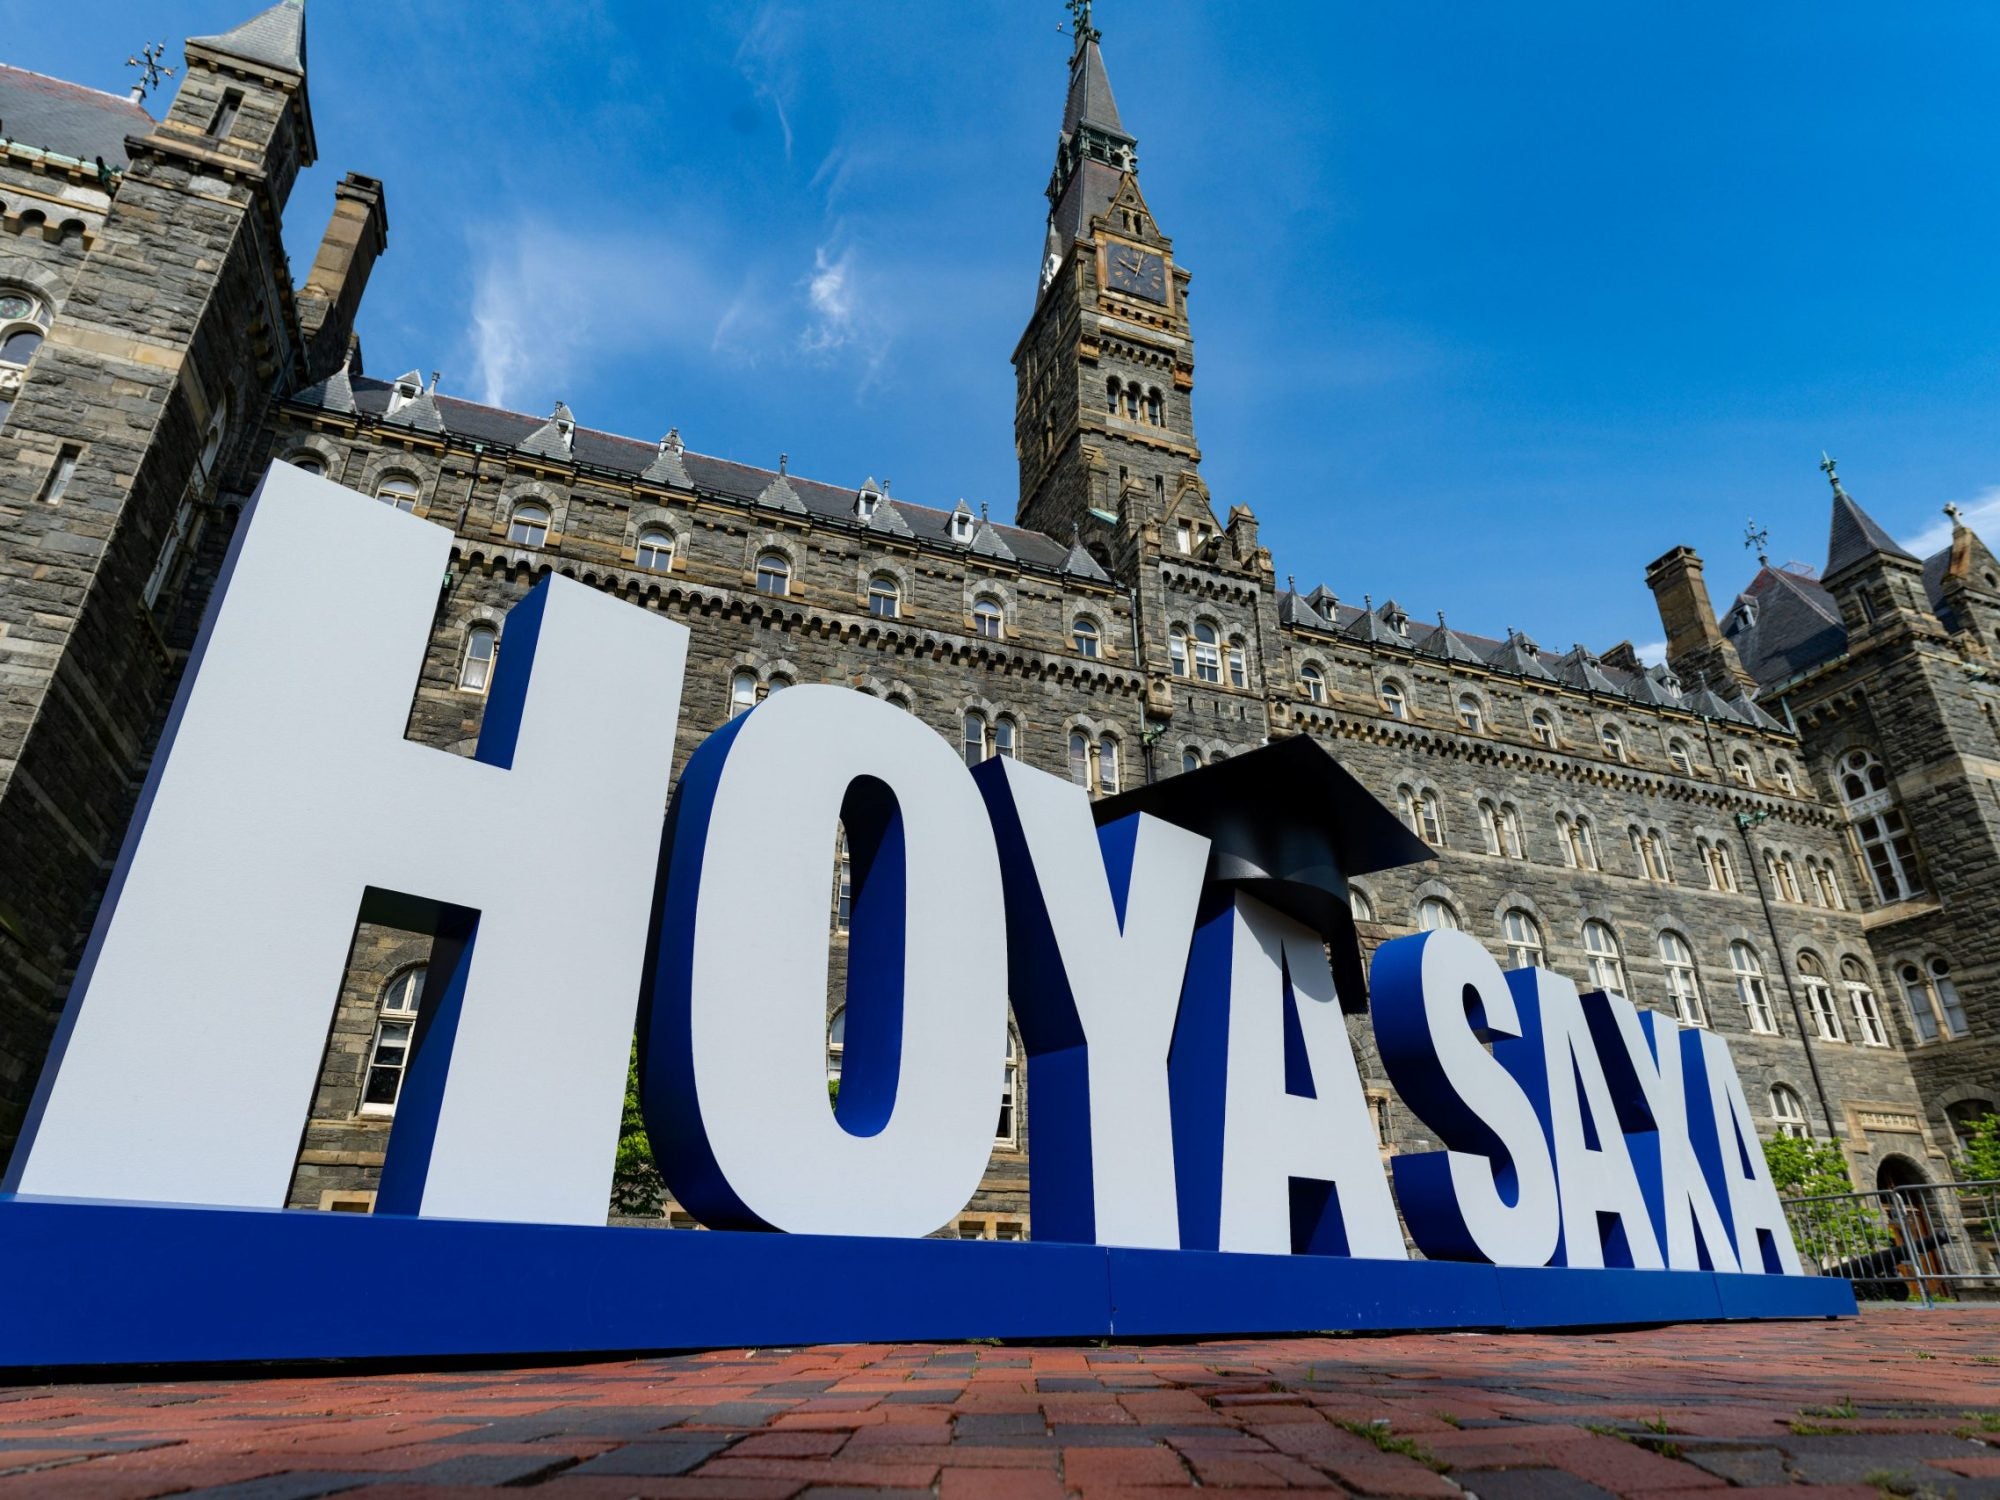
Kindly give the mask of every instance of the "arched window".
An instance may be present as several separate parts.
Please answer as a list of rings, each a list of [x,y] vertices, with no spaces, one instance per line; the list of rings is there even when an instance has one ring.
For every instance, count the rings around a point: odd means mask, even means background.
[[[889,707],[908,713],[913,711],[911,700],[906,694],[899,692],[892,692],[887,695],[885,701]]]
[[[1752,947],[1743,941],[1734,941],[1729,948],[1731,967],[1739,999],[1744,1006],[1751,1030],[1763,1034],[1777,1034],[1778,1030],[1760,960]]]
[[[1097,785],[1101,795],[1109,796],[1118,793],[1120,781],[1119,744],[1115,736],[1107,734],[1100,737],[1098,744],[1098,764]]]
[[[1797,785],[1795,775],[1787,760],[1780,758],[1773,761],[1773,775],[1783,792],[1788,795],[1797,795]]]
[[[1170,663],[1173,675],[1183,678],[1189,676],[1189,661],[1188,640],[1185,630],[1177,625],[1170,629],[1169,636]]]
[[[1091,745],[1089,737],[1081,731],[1074,731],[1069,735],[1068,752],[1068,764],[1071,781],[1088,789],[1092,784]]]
[[[1483,732],[1483,713],[1478,698],[1471,693],[1461,694],[1457,701],[1457,717],[1462,728],[1467,732],[1477,734]]]
[[[325,461],[317,454],[309,451],[294,455],[286,461],[300,472],[323,478],[326,472]]]
[[[540,547],[545,544],[549,531],[550,513],[546,507],[533,503],[521,503],[514,508],[510,523],[508,538],[511,544],[524,547]]]
[[[1203,763],[1201,755],[1198,749],[1191,747],[1184,749],[1181,762],[1183,774],[1200,769]]]
[[[990,753],[987,725],[983,715],[975,711],[969,711],[963,717],[963,752],[967,766],[976,766],[984,762]]]
[[[1709,858],[1711,883],[1716,890],[1734,892],[1740,890],[1731,855],[1726,845],[1719,841],[1710,847]]]
[[[1770,1090],[1771,1111],[1777,1133],[1781,1136],[1808,1140],[1811,1135],[1801,1096],[1790,1086],[1780,1083],[1772,1086]]]
[[[395,976],[382,994],[359,1106],[360,1115],[393,1115],[407,1067],[416,1020],[422,998],[426,969],[419,965]]]
[[[1841,977],[1860,1040],[1867,1046],[1885,1047],[1889,1044],[1885,1026],[1865,969],[1857,959],[1848,957],[1841,960]]]
[[[1774,889],[1781,899],[1795,903],[1802,903],[1803,897],[1794,863],[1790,856],[1780,852],[1769,856],[1769,870],[1773,877]]]
[[[1589,984],[1591,988],[1623,996],[1627,991],[1619,945],[1611,926],[1601,921],[1593,920],[1585,923],[1583,933]]]
[[[1819,1039],[1830,1042],[1841,1042],[1845,1040],[1838,1009],[1823,963],[1817,955],[1808,951],[1798,955],[1797,966],[1807,1008]]]
[[[1694,773],[1694,765],[1691,751],[1686,741],[1676,737],[1669,742],[1668,750],[1670,762],[1677,773],[1691,777]]]
[[[1440,897],[1430,896],[1422,899],[1417,906],[1417,927],[1424,931],[1449,930],[1461,930],[1462,925],[1456,910],[1449,902]]]
[[[1492,801],[1482,799],[1477,806],[1487,854],[1499,855],[1502,851],[1502,843],[1498,809]]]
[[[1400,789],[1405,817],[1412,831],[1429,843],[1436,845],[1443,841],[1440,801],[1435,793],[1429,790],[1417,790],[1407,786]]]
[[[1356,922],[1372,922],[1377,919],[1371,898],[1363,891],[1357,887],[1349,886],[1348,891],[1348,900],[1351,918]]]
[[[975,633],[983,638],[1000,639],[1004,632],[1004,611],[999,601],[991,596],[981,596],[974,600],[972,611]]]
[[[49,316],[46,306],[40,299],[22,290],[9,287],[0,289],[0,366],[22,367],[27,365],[42,343]]]
[[[1013,1032],[1010,1026],[1007,1032],[1002,1094],[999,1107],[995,1141],[996,1146],[1007,1149],[1016,1149],[1019,1143],[1018,1129],[1019,1055]]]
[[[786,596],[790,593],[791,571],[790,561],[781,553],[768,551],[758,555],[755,566],[755,588],[758,593],[773,596]]]
[[[1115,415],[1118,411],[1122,389],[1121,383],[1116,376],[1107,377],[1107,411]]]
[[[1692,1026],[1705,1026],[1706,1020],[1701,999],[1697,972],[1692,950],[1685,937],[1674,930],[1662,930],[1658,943],[1659,955],[1665,974],[1668,997],[1680,1022]]]
[[[1158,426],[1164,424],[1164,403],[1162,393],[1156,386],[1148,389],[1146,399],[1147,421],[1152,425]]]
[[[1218,632],[1213,624],[1199,620],[1194,627],[1195,644],[1194,649],[1195,678],[1199,681],[1209,683],[1219,683],[1221,675],[1220,668],[1220,645]]]
[[[1141,391],[1136,381],[1127,384],[1125,392],[1126,413],[1127,417],[1133,420],[1138,420],[1140,415]]]
[[[764,695],[767,697],[793,685],[792,679],[780,673],[774,673],[767,679]]]
[[[1017,731],[1015,722],[1010,716],[1002,714],[993,721],[992,740],[993,753],[999,756],[1011,759],[1015,757]]]
[[[1094,659],[1100,656],[1100,632],[1095,622],[1085,617],[1078,617],[1072,624],[1072,639],[1076,651],[1081,657]]]
[[[852,878],[851,858],[844,826],[837,837],[832,922],[832,929],[837,932],[848,932],[851,924]]]
[[[1615,760],[1624,761],[1626,753],[1623,735],[1616,725],[1607,723],[1600,728],[1600,741],[1605,754]]]
[[[830,1097],[837,1098],[842,1072],[844,1056],[845,1006],[835,1009],[829,1020],[827,1042],[827,1075]]]
[[[675,541],[672,535],[663,529],[651,528],[640,533],[635,551],[635,563],[637,568],[644,571],[664,573],[672,569],[675,551]]]
[[[1947,962],[1933,955],[1921,968],[1915,963],[1905,963],[1899,967],[1898,974],[1919,1042],[1934,1042],[1940,1037],[1955,1038],[1968,1034],[1967,1019]]]
[[[1855,837],[1878,900],[1885,904],[1907,899],[1921,890],[1913,842],[1882,763],[1867,750],[1852,750],[1839,760],[1836,779]]]
[[[498,633],[491,625],[476,624],[468,629],[458,685],[464,691],[483,694],[489,687],[497,653]]]
[[[1844,909],[1844,900],[1834,871],[1830,864],[1814,861],[1810,871],[1818,903],[1833,909]]]
[[[900,584],[893,575],[878,573],[870,578],[867,591],[867,611],[873,616],[893,619],[900,615]]]
[[[1591,822],[1588,818],[1580,816],[1575,821],[1575,839],[1581,868],[1596,870],[1602,868]]]
[[[758,678],[753,671],[745,669],[732,674],[730,689],[729,718],[734,718],[754,707],[757,701]]]
[[[1732,754],[1730,763],[1732,774],[1737,781],[1745,786],[1755,788],[1756,781],[1750,756],[1746,751],[1738,750]]]
[[[1384,679],[1379,690],[1381,705],[1391,718],[1401,720],[1408,719],[1408,701],[1401,684],[1393,679]]]
[[[1531,735],[1536,742],[1548,748],[1556,748],[1558,741],[1554,719],[1547,711],[1536,709],[1530,716]]]
[[[1316,704],[1323,704],[1326,700],[1326,685],[1324,675],[1319,667],[1311,663],[1307,663],[1300,668],[1300,681],[1309,700]]]
[[[1628,831],[1640,877],[1661,884],[1671,879],[1664,838],[1658,829],[1642,830],[1632,826]]]
[[[1227,663],[1230,686],[1239,690],[1247,688],[1247,663],[1245,646],[1241,638],[1232,636],[1227,647]]]
[[[1503,931],[1508,950],[1508,967],[1512,969],[1540,967],[1543,962],[1545,947],[1540,927],[1531,914],[1520,908],[1511,908],[1503,915]]]
[[[1512,803],[1502,803],[1499,810],[1499,817],[1502,851],[1508,858],[1519,859],[1526,858],[1519,813]]]
[[[419,484],[414,478],[401,474],[385,475],[378,483],[375,492],[376,499],[400,511],[413,512],[419,496]]]
[[[1565,865],[1576,868],[1580,862],[1576,843],[1574,822],[1567,814],[1558,814],[1555,819],[1559,842]]]
[[[214,472],[226,438],[229,410],[229,404],[226,397],[217,402],[209,417],[202,449],[198,461],[199,472],[205,482]]]

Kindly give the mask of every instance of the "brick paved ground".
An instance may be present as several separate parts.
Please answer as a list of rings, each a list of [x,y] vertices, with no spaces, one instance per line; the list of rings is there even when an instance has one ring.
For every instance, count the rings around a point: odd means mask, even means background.
[[[516,1485],[551,1500],[669,1497],[764,1500],[868,1494],[1059,1500],[1066,1494],[1148,1500],[1197,1486],[1247,1497],[1288,1489],[1410,1497],[1470,1493],[1487,1500],[1660,1495],[1738,1487],[1736,1494],[2000,1496],[2000,1308],[1896,1309],[1846,1323],[1696,1328],[1561,1337],[1462,1335],[1231,1341],[1140,1347],[869,1346],[728,1352],[525,1371],[352,1375],[47,1386],[0,1390],[0,1496],[79,1495],[111,1500],[185,1493],[236,1500],[302,1500],[331,1493],[438,1500]]]

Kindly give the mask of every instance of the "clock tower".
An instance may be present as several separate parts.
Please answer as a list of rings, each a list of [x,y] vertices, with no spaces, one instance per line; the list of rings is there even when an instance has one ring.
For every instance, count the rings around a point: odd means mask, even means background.
[[[1086,0],[1071,0],[1077,22],[1066,106],[1047,195],[1050,207],[1034,312],[1014,355],[1017,383],[1016,435],[1020,477],[1019,524],[1068,540],[1073,532],[1123,576],[1142,547],[1160,545],[1159,529],[1171,512],[1208,514],[1192,420],[1193,354],[1187,311],[1188,274],[1174,260],[1172,241],[1160,231],[1139,188],[1136,140],[1121,123]]]

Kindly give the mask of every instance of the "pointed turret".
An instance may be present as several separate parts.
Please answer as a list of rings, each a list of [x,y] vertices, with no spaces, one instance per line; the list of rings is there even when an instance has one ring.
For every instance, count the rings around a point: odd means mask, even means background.
[[[1848,494],[1837,472],[1836,461],[1824,454],[1820,466],[1832,488],[1828,560],[1821,582],[1839,606],[1852,651],[1862,636],[1880,632],[1886,637],[1906,632],[1937,636],[1943,634],[1925,589],[1922,563],[1900,545]]]
[[[1056,163],[1048,190],[1052,212],[1050,253],[1061,255],[1072,242],[1088,233],[1091,219],[1110,208],[1124,175],[1137,169],[1137,139],[1122,126],[1100,47],[1100,34],[1090,23],[1088,6],[1079,14]]]
[[[188,45],[271,68],[302,75],[306,70],[305,0],[282,0],[227,32],[215,35],[189,38]]]
[[[1877,554],[1913,563],[1917,560],[1893,540],[1843,487],[1830,459],[1823,462],[1832,483],[1833,499],[1827,562],[1822,577],[1828,578]]]

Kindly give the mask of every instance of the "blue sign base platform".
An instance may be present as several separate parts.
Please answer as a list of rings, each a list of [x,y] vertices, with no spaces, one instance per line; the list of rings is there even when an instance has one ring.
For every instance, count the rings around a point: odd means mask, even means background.
[[[1119,1249],[1051,1243],[896,1240],[632,1228],[558,1227],[315,1212],[248,1211],[13,1198],[0,1203],[0,1369],[368,1358],[410,1360],[595,1354],[693,1348],[992,1338],[1181,1337],[1350,1330],[1520,1329],[1853,1315],[1852,1287],[1839,1278],[1505,1268],[1458,1263]],[[356,1270],[393,1271],[412,1291],[392,1299],[349,1294]]]

